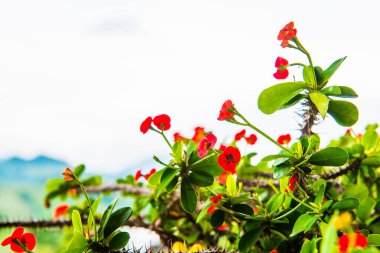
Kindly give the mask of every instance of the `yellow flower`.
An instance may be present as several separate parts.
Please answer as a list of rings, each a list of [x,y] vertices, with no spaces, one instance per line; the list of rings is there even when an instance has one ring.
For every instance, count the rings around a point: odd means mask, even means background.
[[[178,253],[187,252],[187,249],[186,244],[183,243],[179,241],[175,242],[172,246],[172,250],[174,253]]]
[[[197,243],[193,245],[192,245],[189,250],[188,252],[191,253],[197,252],[201,252],[203,249],[202,245],[198,243]]]
[[[344,212],[339,215],[339,216],[334,219],[333,223],[334,227],[338,230],[345,230],[351,226],[352,221],[352,217],[350,213],[348,212]]]

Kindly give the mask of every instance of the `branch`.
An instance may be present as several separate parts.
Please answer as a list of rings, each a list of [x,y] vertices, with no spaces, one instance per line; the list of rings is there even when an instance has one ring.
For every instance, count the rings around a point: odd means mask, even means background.
[[[86,186],[86,190],[89,194],[90,193],[113,192],[120,191],[120,192],[133,194],[138,196],[145,195],[149,195],[153,193],[153,190],[150,189],[145,187],[138,187],[126,184],[116,184],[114,185],[94,186]],[[78,189],[79,191],[79,186]]]
[[[357,158],[356,160],[344,168],[343,168],[338,171],[334,173],[330,173],[322,175],[321,174],[321,178],[328,180],[329,179],[333,179],[338,177],[342,175],[344,175],[350,172],[357,172],[361,164],[362,160],[361,158]]]

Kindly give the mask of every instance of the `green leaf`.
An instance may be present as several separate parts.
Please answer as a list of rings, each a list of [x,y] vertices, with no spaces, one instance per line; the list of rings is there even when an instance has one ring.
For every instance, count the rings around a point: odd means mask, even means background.
[[[280,153],[281,154],[270,155],[266,156],[260,160],[263,162],[267,162],[280,158],[292,158],[292,156],[288,154],[284,154]]]
[[[334,62],[324,71],[323,72],[321,76],[321,82],[322,84],[326,84],[332,76],[340,66],[346,58],[347,57],[342,57],[344,58],[339,59]]]
[[[323,70],[320,66],[316,66],[315,65],[314,70],[316,77],[318,85],[319,87],[322,83],[322,76]]]
[[[157,186],[156,191],[156,197],[160,196],[163,191],[174,178],[176,175],[180,170],[181,169],[174,169],[168,168],[170,169],[165,170],[161,177],[161,183]]]
[[[379,140],[377,132],[374,130],[369,130],[365,132],[365,133],[362,137],[361,142],[366,150],[368,151],[376,148],[379,142]]]
[[[368,246],[380,246],[380,234],[369,234],[367,238],[368,242]]]
[[[307,96],[303,94],[298,94],[287,102],[281,105],[280,109],[284,109],[289,108],[300,102],[301,100],[307,98]]]
[[[326,182],[325,184],[321,184],[318,188],[318,191],[316,197],[314,201],[315,204],[320,205],[322,204],[324,198],[324,194],[326,186]]]
[[[77,166],[73,169],[73,173],[78,177],[80,177],[83,173],[85,170],[85,165],[82,164]]]
[[[103,215],[100,221],[98,232],[99,238],[102,239],[104,238],[104,230],[107,225],[107,224],[114,209],[118,201],[119,197],[116,197],[107,208],[103,214]]]
[[[181,141],[177,142],[175,142],[173,146],[173,153],[171,154],[174,158],[176,162],[180,163],[182,160],[182,155],[183,147],[184,143]]]
[[[369,191],[367,187],[366,186],[361,184],[356,184],[358,185],[351,185],[351,186],[346,188],[346,189],[343,193],[342,198],[354,197],[361,201],[365,200],[368,196],[369,195]]]
[[[261,111],[266,114],[271,114],[280,109],[282,105],[286,103],[309,86],[304,82],[288,82],[286,83],[281,83],[270,87],[261,92],[258,99],[258,106]]]
[[[343,126],[347,126],[348,127],[353,125],[357,122],[359,114],[357,107],[353,104],[349,102],[345,101],[334,100],[330,99],[328,110],[327,112],[334,118],[337,123]]]
[[[211,216],[210,221],[211,225],[216,228],[220,227],[224,222],[225,216],[225,212],[221,210],[216,210]]]
[[[292,237],[296,235],[301,232],[303,232],[308,225],[309,223],[313,221],[315,217],[315,215],[313,214],[307,214],[309,213],[299,216],[299,217],[296,221],[293,227],[292,234],[291,232],[290,237]],[[313,224],[316,222],[314,220],[314,223]]]
[[[166,167],[162,169],[158,171],[157,171],[152,175],[149,177],[148,182],[153,185],[158,185],[160,183],[162,175],[168,168],[169,167]]]
[[[228,192],[230,196],[234,196],[236,191],[236,182],[234,176],[231,174],[230,173],[227,177],[226,184],[227,192]]]
[[[166,188],[167,193],[168,192],[172,192],[176,186],[179,180],[179,175],[176,175],[173,179],[168,185]]]
[[[357,210],[356,209],[356,214],[359,218],[361,221],[365,222],[370,216],[372,212],[376,205],[376,201],[369,197],[362,201],[361,201],[359,206]]]
[[[345,164],[348,160],[349,157],[346,151],[341,148],[337,147],[329,147],[315,153],[309,157],[308,161],[310,164],[322,166],[341,166]]]
[[[218,164],[216,155],[214,155],[197,161],[196,163],[192,164],[189,165],[190,170],[194,172],[197,171],[206,171],[210,174],[214,176],[217,176],[223,173],[224,171]],[[194,152],[192,154],[196,153],[198,152]]]
[[[80,233],[83,233],[83,230],[81,218],[80,214],[78,210],[73,210],[72,213],[72,222],[74,229],[74,231],[76,231]]]
[[[328,108],[329,102],[329,98],[325,95],[319,92],[312,92],[308,94],[311,100],[318,110],[322,117],[323,118],[325,118]]]
[[[191,184],[191,183],[188,178],[182,178],[181,187],[181,202],[182,206],[186,212],[191,213],[195,212],[197,204],[197,197],[196,193]]]
[[[362,165],[374,166],[375,167],[380,167],[380,156],[371,156],[366,158],[362,161]]]
[[[102,199],[102,195],[100,195],[92,204],[91,206],[92,212],[95,215],[97,211],[99,205]],[[88,222],[87,220],[88,228],[91,232],[92,231],[95,225],[95,223],[93,215],[89,211]]]
[[[127,244],[130,238],[129,233],[127,232],[121,232],[119,233],[118,233],[110,240],[109,245],[110,250],[119,250],[125,247]]]
[[[121,208],[112,213],[107,224],[106,225],[104,231],[104,238],[106,238],[116,230],[120,227],[125,224],[132,214],[133,212],[131,208],[129,207],[124,207],[122,208]]]
[[[200,221],[207,215],[207,211],[212,204],[213,203],[210,203],[205,206],[203,208],[199,214],[197,218],[196,223],[200,223],[198,222]]]
[[[255,244],[258,240],[261,234],[262,230],[251,230],[247,232],[241,237],[238,245],[239,251],[244,252],[245,252],[251,249]]]
[[[333,253],[337,252],[337,246],[336,248],[337,238],[338,240],[337,232],[334,226],[333,221],[336,216],[335,214],[331,219],[330,217],[330,221],[324,234],[322,238],[320,249],[320,253]]]
[[[275,166],[274,169],[273,175],[273,179],[279,179],[288,174],[289,172],[292,168],[291,166],[284,167],[282,166]]]
[[[303,78],[306,83],[311,85],[312,86],[316,84],[315,81],[317,80],[315,80],[312,68],[309,66],[305,66],[303,69]]]
[[[359,206],[359,201],[357,198],[353,197],[347,197],[349,198],[344,198],[344,199],[338,202],[334,203],[332,207],[330,208],[342,211],[346,211],[351,210]]]
[[[322,93],[328,96],[333,96],[345,98],[354,98],[358,97],[357,93],[352,89],[350,87],[344,86],[330,86],[321,90]]]
[[[246,204],[237,204],[233,206],[232,207],[231,209],[236,212],[248,215],[253,215],[254,212],[253,211],[252,207]]]
[[[205,171],[194,171],[189,175],[189,179],[193,185],[195,185],[203,187],[211,186],[212,185],[214,181],[214,177]]]
[[[279,193],[274,194],[269,200],[267,204],[267,208],[268,212],[273,214],[279,211],[280,208],[285,200],[285,194],[281,192],[277,192]]]
[[[73,234],[72,240],[69,246],[66,251],[66,252],[71,253],[83,253],[88,246],[88,244],[85,238],[82,233],[75,230]]]
[[[302,247],[300,253],[314,253],[314,251],[312,250],[313,244],[312,246],[311,240],[310,242],[307,238],[304,242]]]

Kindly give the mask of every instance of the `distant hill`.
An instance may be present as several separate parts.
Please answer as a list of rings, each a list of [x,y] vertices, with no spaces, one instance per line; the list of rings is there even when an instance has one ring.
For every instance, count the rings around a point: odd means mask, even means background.
[[[33,159],[25,159],[18,157],[14,157],[7,159],[0,160],[0,185],[12,183],[32,184],[39,185],[45,184],[46,180],[59,177],[61,173],[67,165],[67,163],[56,159],[45,156],[38,156]]]

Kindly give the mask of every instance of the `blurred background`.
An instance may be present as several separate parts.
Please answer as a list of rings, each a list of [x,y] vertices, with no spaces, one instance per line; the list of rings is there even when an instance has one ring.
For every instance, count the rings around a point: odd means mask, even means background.
[[[314,64],[326,68],[335,60],[344,56],[349,56],[331,80],[335,85],[350,85],[360,96],[353,101],[360,110],[359,122],[352,128],[360,134],[366,124],[380,121],[379,77],[380,41],[378,2],[374,0],[360,4],[356,1],[319,1],[311,3],[306,1],[193,0],[189,1],[110,0],[106,1],[94,0],[18,0],[0,2],[0,219],[5,220],[51,218],[52,210],[43,208],[44,185],[47,179],[58,177],[65,167],[83,163],[87,165],[87,173],[104,175],[108,181],[133,173],[138,169],[148,172],[154,166],[152,154],[165,159],[169,151],[163,140],[157,135],[150,132],[144,135],[139,132],[140,123],[147,117],[165,113],[172,117],[172,126],[168,133],[170,140],[175,131],[191,138],[195,126],[201,126],[217,135],[220,142],[229,141],[242,128],[216,120],[222,103],[228,99],[252,122],[275,138],[282,134],[290,133],[294,139],[298,136],[299,120],[293,110],[281,111],[269,116],[261,113],[257,107],[257,97],[263,89],[278,82],[273,78],[275,58],[280,55],[292,62],[306,62],[306,58],[294,50],[282,48],[277,38],[279,30],[290,21],[294,21],[298,32],[297,36],[312,55]],[[313,129],[321,135],[323,145],[346,131],[327,117],[324,123]],[[39,244],[36,252],[55,252],[56,246],[48,242],[60,242],[60,231],[50,232],[48,239],[40,229],[37,234]],[[258,143],[251,147],[242,147],[243,152],[252,149],[260,154],[258,158],[278,150],[259,136]],[[300,70],[292,68],[288,80],[301,79]],[[0,230],[1,241],[11,230]]]

